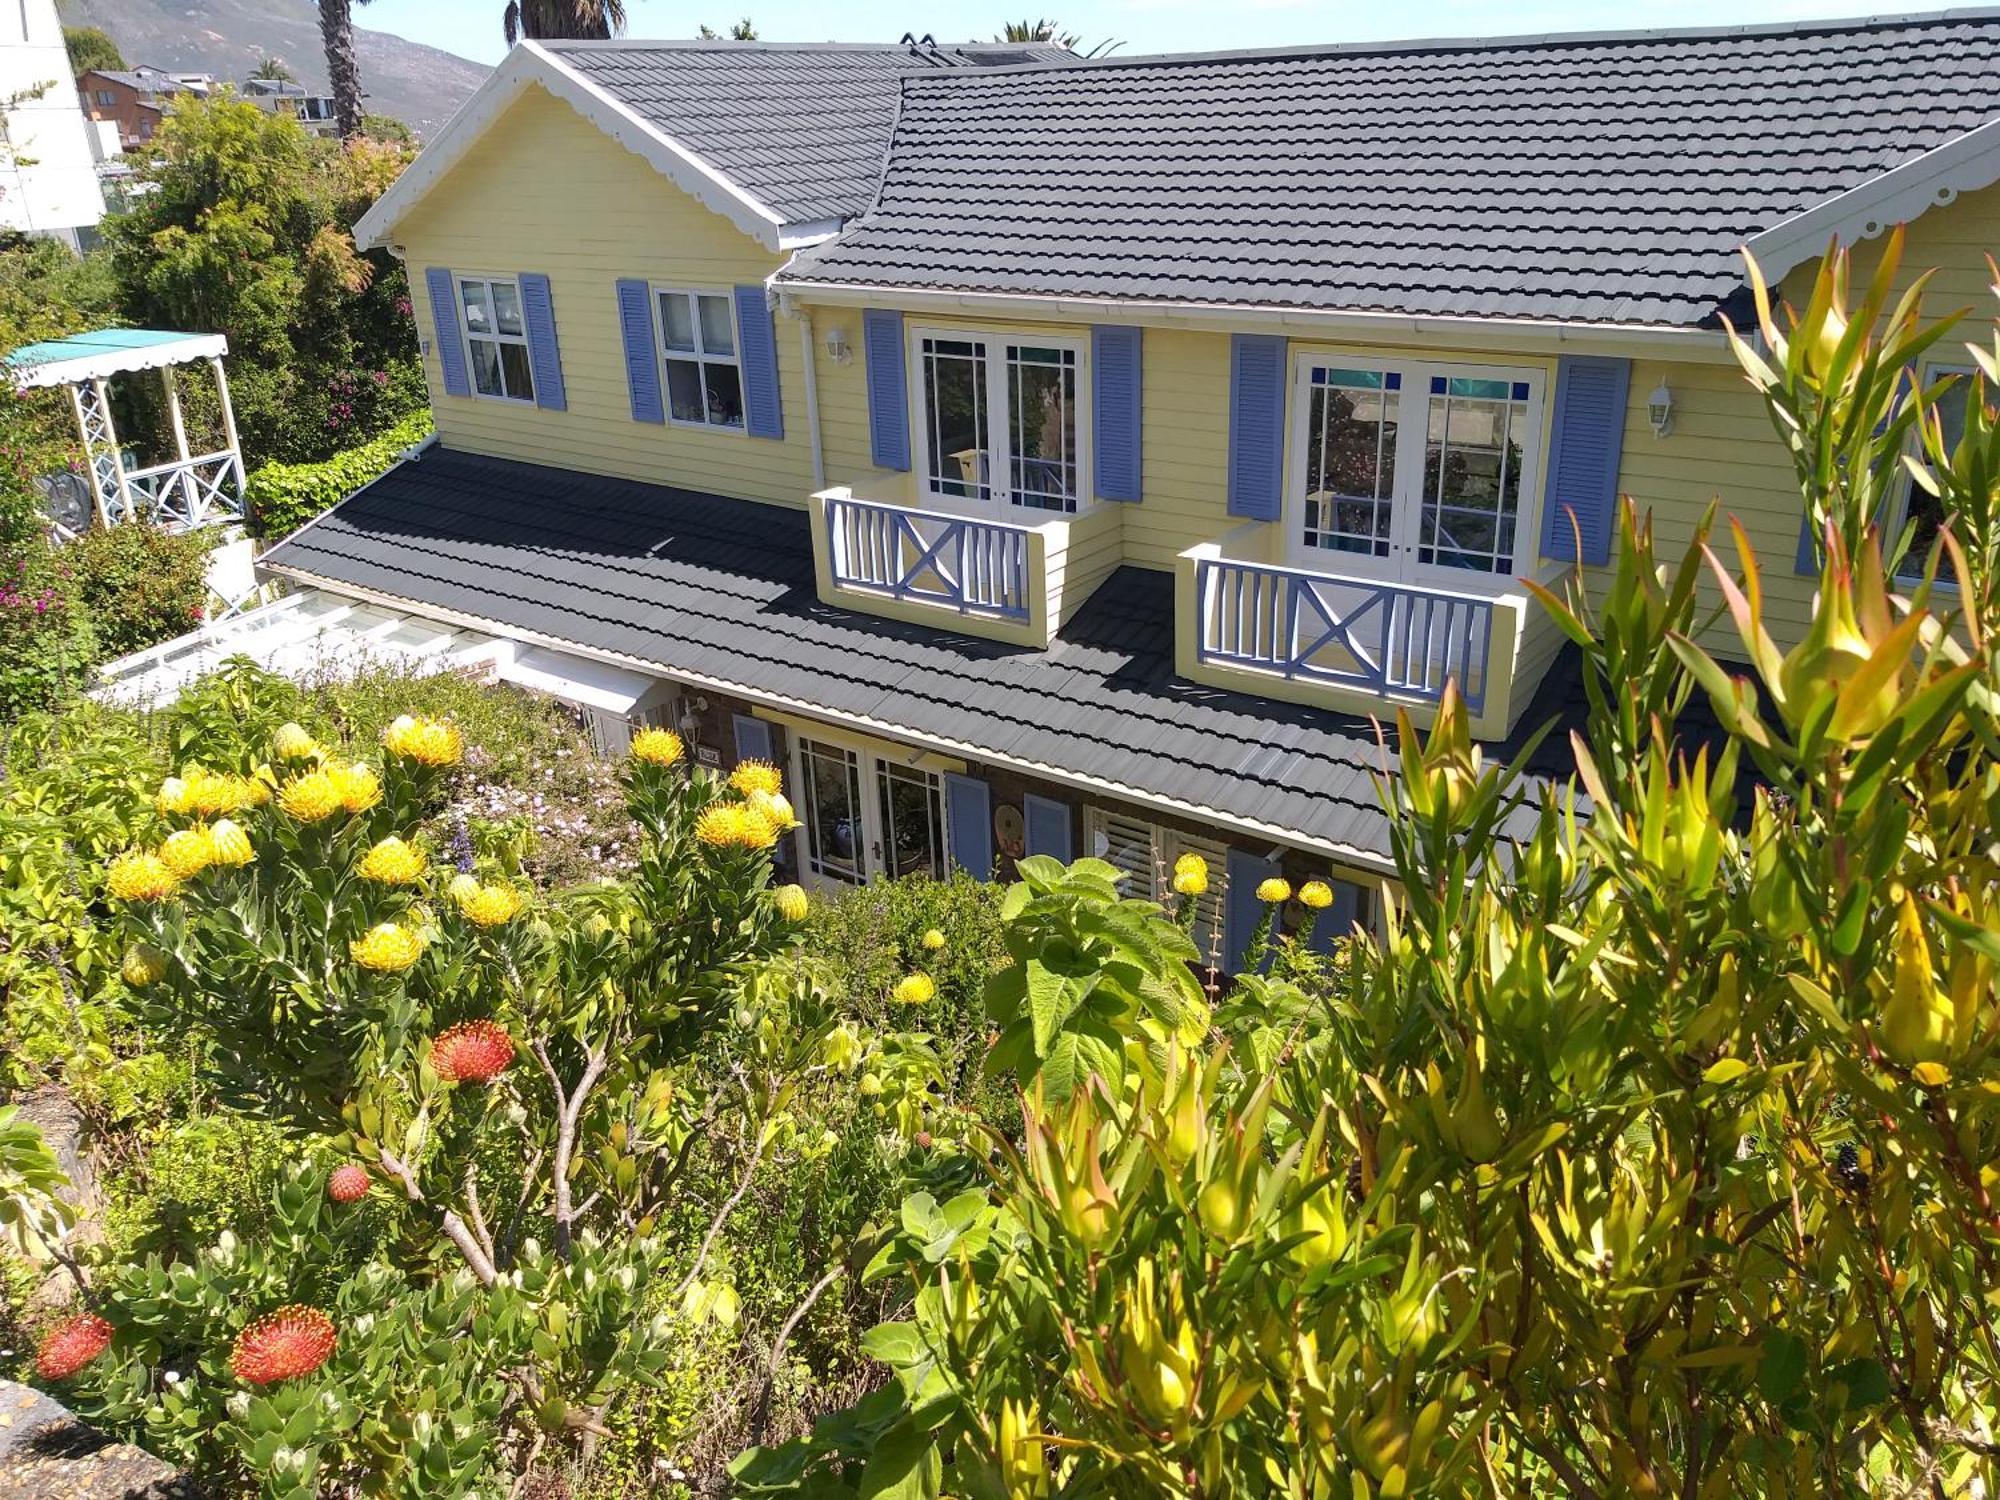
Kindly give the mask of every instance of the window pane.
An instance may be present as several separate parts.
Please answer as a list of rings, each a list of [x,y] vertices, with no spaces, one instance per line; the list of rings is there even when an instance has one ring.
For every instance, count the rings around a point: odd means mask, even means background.
[[[1388,555],[1395,480],[1395,454],[1399,422],[1399,380],[1379,372],[1316,369],[1308,412],[1305,541],[1315,547],[1380,556]]]
[[[698,297],[702,348],[708,354],[731,355],[735,353],[734,331],[728,300],[718,296],[702,295]]]
[[[1015,346],[1009,348],[1009,423],[1011,442],[1011,498],[1015,504],[1061,511],[1075,511],[1077,502],[1075,355],[1072,350]]]
[[[511,282],[494,282],[491,287],[496,324],[499,333],[520,337],[525,333],[517,287]]]
[[[709,423],[739,428],[744,422],[740,373],[735,365],[705,361],[702,367],[704,373]]]
[[[921,873],[943,877],[940,810],[935,778],[925,773],[887,764],[878,766],[878,789],[880,798],[886,874],[894,876]]]
[[[675,421],[700,423],[707,420],[703,397],[703,384],[700,364],[695,360],[667,359],[666,364],[670,413]]]
[[[809,864],[818,873],[856,882],[862,877],[859,768],[853,753],[808,742],[801,747],[805,786],[805,826]]]
[[[663,331],[666,346],[669,350],[694,352],[696,348],[693,320],[686,293],[660,293]]]
[[[1908,549],[1898,566],[1898,577],[1905,580],[1920,580],[1928,564],[1929,555],[1944,522],[1944,502],[1911,480],[1906,479],[1906,517],[1912,528]],[[1954,449],[1963,437],[1971,382],[1970,375],[1964,375],[1938,400],[1937,409],[1947,451]]]
[[[928,415],[926,439],[926,473],[933,489],[947,495],[985,500],[989,495],[987,417],[985,406],[985,349],[978,341],[925,339],[922,344],[924,392]]]
[[[525,345],[518,343],[501,343],[499,349],[506,394],[516,399],[532,400],[534,395],[529,356]]]
[[[1427,420],[1424,507],[1419,543],[1420,562],[1492,572],[1512,571],[1515,521],[1518,512],[1526,401],[1516,400],[1513,382],[1434,378]],[[1460,395],[1460,389],[1496,394]]]
[[[460,283],[466,327],[470,333],[490,333],[492,329],[486,286],[483,282],[465,281]]]
[[[482,395],[503,395],[499,357],[494,343],[484,339],[469,340],[475,386]]]

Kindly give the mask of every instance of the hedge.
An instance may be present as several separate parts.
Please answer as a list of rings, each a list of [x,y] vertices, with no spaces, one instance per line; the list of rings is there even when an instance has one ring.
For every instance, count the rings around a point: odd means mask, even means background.
[[[426,410],[410,414],[376,438],[317,463],[265,463],[246,477],[246,503],[252,529],[258,537],[275,538],[288,534],[389,469],[401,452],[423,440],[434,429],[430,413]]]

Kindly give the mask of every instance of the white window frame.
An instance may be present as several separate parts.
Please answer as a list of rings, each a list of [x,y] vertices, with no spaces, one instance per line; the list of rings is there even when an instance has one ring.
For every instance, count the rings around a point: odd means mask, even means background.
[[[1304,569],[1329,574],[1348,574],[1469,593],[1507,593],[1522,579],[1539,576],[1543,465],[1550,434],[1547,395],[1551,373],[1543,364],[1488,364],[1336,349],[1294,351],[1291,373],[1284,500],[1281,513],[1285,557]],[[1432,378],[1500,380],[1529,387],[1524,405],[1529,431],[1523,442],[1513,552],[1507,572],[1490,572],[1421,561],[1425,462]],[[1308,445],[1311,440],[1312,372],[1317,367],[1395,372],[1401,379],[1395,466],[1398,482],[1388,498],[1393,508],[1387,557],[1312,546],[1304,542]]]
[[[1971,364],[1958,364],[1946,358],[1924,363],[1919,369],[1918,390],[1926,389],[1938,380],[1951,376],[1960,377],[1965,387],[1966,401],[1974,399],[1972,387],[1977,371]],[[1900,474],[1891,535],[1899,535],[1909,521],[1912,503],[1919,487],[1906,467]],[[1921,566],[1929,551],[1912,547],[1899,564],[1899,570],[1891,580],[1892,587],[1916,586],[1921,580]],[[1957,596],[1957,582],[1947,563],[1933,585],[1934,592]],[[1925,460],[1922,437],[1913,433],[1908,451],[1916,459]],[[1906,573],[1900,569],[1915,566],[1919,571]]]
[[[918,497],[926,507],[1027,524],[1081,516],[1097,504],[1093,473],[1092,378],[1088,340],[1069,335],[1041,333],[1031,327],[971,328],[942,325],[912,325],[907,334],[912,473]],[[1076,508],[1061,509],[1017,501],[1009,481],[1012,473],[1012,418],[1009,396],[1009,345],[1062,350],[1073,356],[1076,387]],[[924,347],[926,339],[984,344],[989,477],[987,499],[954,495],[933,488],[928,453],[930,414]]]
[[[452,270],[451,275],[454,306],[460,334],[468,390],[474,399],[528,407],[536,406],[535,377],[532,348],[528,335],[527,312],[518,274]],[[521,347],[527,362],[530,389],[525,397],[506,393],[504,363],[500,364],[502,389],[496,393],[483,392],[479,389],[472,347],[475,341],[484,341],[497,346],[511,344]],[[522,332],[519,336],[501,333],[498,328],[497,311],[493,313],[494,328],[489,332],[474,333],[469,324],[463,287],[468,282],[479,283],[485,286],[489,310],[494,309],[493,290],[495,284],[511,285],[522,312]]]
[[[830,890],[854,887],[892,876],[892,861],[885,850],[888,832],[883,823],[879,782],[886,770],[929,780],[937,813],[936,836],[941,878],[951,869],[951,822],[942,766],[927,756],[886,753],[881,745],[834,731],[798,728],[787,733],[787,771],[795,809],[802,822],[794,832],[796,868],[817,887]],[[812,795],[806,777],[806,758],[809,745],[850,758],[859,779],[859,822],[854,879],[826,869],[811,856]]]
[[[733,288],[677,283],[649,282],[649,305],[654,324],[662,404],[669,425],[688,430],[746,436],[748,429],[748,390],[742,359],[743,339]],[[698,368],[710,364],[727,364],[736,370],[742,419],[733,424],[677,417],[674,413],[668,366],[670,360],[695,363]],[[698,297],[721,298],[728,310],[734,348],[730,355],[712,354],[704,349]],[[670,350],[661,301],[666,294],[688,297],[696,345],[695,352]],[[704,413],[707,409],[705,373],[702,383]]]

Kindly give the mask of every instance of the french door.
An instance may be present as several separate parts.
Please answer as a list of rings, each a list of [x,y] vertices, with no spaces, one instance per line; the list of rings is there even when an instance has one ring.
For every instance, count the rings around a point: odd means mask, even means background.
[[[943,876],[947,864],[941,779],[937,774],[836,741],[795,736],[793,783],[798,789],[800,867],[810,882],[821,888],[857,884],[879,877],[919,874]]]
[[[1543,413],[1543,374],[1540,370],[1338,356],[1300,357],[1294,372],[1293,426],[1285,523],[1289,557],[1301,567],[1453,589],[1477,589],[1482,579],[1509,579],[1531,568],[1536,552],[1532,528]]]

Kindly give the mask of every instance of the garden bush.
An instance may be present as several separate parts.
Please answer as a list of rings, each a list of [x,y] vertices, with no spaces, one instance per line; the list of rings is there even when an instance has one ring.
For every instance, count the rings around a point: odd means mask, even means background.
[[[57,559],[67,573],[74,600],[89,618],[98,657],[109,660],[173,638],[201,625],[209,598],[205,572],[216,534],[211,530],[176,533],[150,523],[130,523],[90,529],[60,549]]]
[[[434,430],[427,407],[402,417],[380,435],[321,460],[295,463],[269,462],[251,470],[246,479],[246,507],[255,536],[277,539],[290,533],[384,473],[402,452],[418,444]]]

